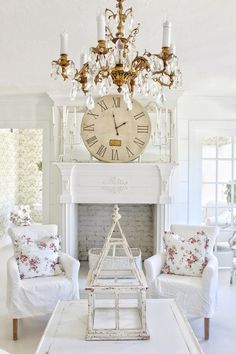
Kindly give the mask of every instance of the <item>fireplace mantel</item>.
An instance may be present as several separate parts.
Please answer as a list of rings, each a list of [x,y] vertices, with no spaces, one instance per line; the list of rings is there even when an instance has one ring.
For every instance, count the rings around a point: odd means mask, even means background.
[[[168,215],[166,208],[172,202],[169,190],[169,184],[172,173],[177,164],[173,163],[125,163],[109,164],[97,162],[84,163],[62,162],[53,163],[59,168],[61,176],[61,192],[59,198],[62,208],[62,232],[63,236],[62,245],[64,250],[73,256],[77,255],[76,234],[78,225],[76,223],[76,205],[81,203],[90,204],[153,204],[156,210],[155,217],[155,250],[160,249],[160,235],[168,225]]]

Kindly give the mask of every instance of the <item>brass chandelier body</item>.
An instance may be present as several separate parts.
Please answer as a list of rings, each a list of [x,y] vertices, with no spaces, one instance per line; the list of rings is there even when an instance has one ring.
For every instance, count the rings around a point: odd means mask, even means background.
[[[181,73],[178,67],[178,59],[170,45],[162,47],[161,54],[155,54],[145,51],[143,55],[139,55],[134,46],[136,36],[139,31],[139,25],[132,29],[133,15],[132,8],[123,9],[123,4],[124,0],[116,0],[116,13],[109,9],[105,9],[106,28],[105,26],[106,38],[102,39],[98,39],[98,43],[96,47],[92,47],[87,61],[83,63],[80,69],[75,68],[74,62],[68,59],[67,53],[61,53],[60,58],[52,62],[52,70],[51,74],[54,79],[61,75],[64,80],[70,79],[73,83],[72,94],[72,98],[75,98],[78,92],[81,91],[91,97],[92,94],[96,87],[100,87],[100,95],[108,94],[114,85],[117,87],[117,91],[123,94],[128,107],[131,108],[132,104],[131,99],[134,93],[159,97],[163,95],[162,88],[167,87],[178,87],[181,83]],[[113,23],[113,31],[110,23]],[[94,104],[90,100],[90,105]],[[128,29],[126,27],[128,21]]]

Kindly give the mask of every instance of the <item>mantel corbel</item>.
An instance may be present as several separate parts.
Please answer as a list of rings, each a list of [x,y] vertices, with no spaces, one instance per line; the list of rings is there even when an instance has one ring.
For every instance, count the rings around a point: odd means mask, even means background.
[[[57,166],[60,172],[62,180],[61,192],[60,197],[60,203],[72,203],[73,201],[72,190],[71,186],[72,174],[75,164],[73,163],[69,163],[61,162],[63,163],[57,162],[53,163]]]
[[[157,163],[157,166],[159,170],[161,179],[161,193],[159,199],[159,204],[169,204],[172,202],[172,198],[170,195],[169,186],[170,178],[174,170],[178,165],[178,163],[174,162],[172,163]]]

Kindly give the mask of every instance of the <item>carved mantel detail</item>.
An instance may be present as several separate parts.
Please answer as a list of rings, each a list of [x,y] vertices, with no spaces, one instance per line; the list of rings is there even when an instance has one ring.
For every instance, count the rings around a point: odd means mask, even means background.
[[[160,173],[161,181],[161,193],[159,199],[159,203],[162,204],[169,204],[172,202],[172,198],[170,194],[169,185],[170,179],[172,175],[174,170],[178,165],[177,163],[167,163],[169,164],[163,163],[158,163],[157,165],[159,169]]]
[[[98,163],[94,164],[90,163],[78,163],[58,162],[54,164],[59,168],[62,181],[62,185],[60,197],[60,203],[74,203],[82,196],[78,195],[81,191],[85,192],[86,188],[88,191],[94,189],[94,199],[96,199],[96,189],[106,193],[115,195],[123,193],[125,199],[129,193],[136,191],[140,195],[135,197],[142,199],[141,194],[150,192],[150,200],[147,200],[147,203],[162,204],[171,204],[171,197],[169,191],[169,181],[173,171],[177,165],[176,163],[158,163],[152,164],[148,163],[142,164],[110,164]],[[100,203],[97,200],[92,201],[88,200],[87,202]],[[104,202],[104,195],[103,200],[101,203]],[[159,173],[155,172],[156,169]]]
[[[101,188],[105,191],[112,192],[110,193],[116,194],[120,193],[124,191],[128,190],[128,181],[124,179],[114,176],[115,177],[110,177],[103,180],[105,181],[102,181],[102,186]]]
[[[59,168],[59,169],[61,176],[61,188],[60,203],[72,203],[72,190],[71,183],[73,170],[75,166],[75,164],[73,163],[62,163],[58,162],[54,164]]]

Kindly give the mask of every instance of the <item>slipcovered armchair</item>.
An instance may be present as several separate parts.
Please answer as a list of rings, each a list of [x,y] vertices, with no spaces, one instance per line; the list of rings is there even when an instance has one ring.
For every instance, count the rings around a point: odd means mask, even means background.
[[[63,270],[60,274],[52,276],[39,276],[25,279],[21,279],[17,262],[15,255],[8,260],[7,269],[7,304],[10,316],[13,320],[13,339],[17,340],[18,324],[18,319],[34,316],[47,314],[52,312],[58,300],[71,300],[79,298],[79,293],[78,274],[80,265],[79,261],[68,255],[59,251],[59,265],[62,265]],[[58,235],[58,230],[57,225],[34,225],[30,226],[17,226],[9,229],[9,234],[13,243],[23,236],[37,242],[46,237],[53,237]]]
[[[200,317],[204,317],[204,333],[205,339],[209,339],[209,322],[214,313],[217,299],[218,279],[218,262],[213,253],[213,248],[219,231],[218,227],[195,225],[171,225],[171,232],[178,235],[186,239],[193,236],[202,231],[206,234],[209,240],[208,249],[208,262],[203,271],[201,276],[178,275],[172,274],[166,274],[162,273],[162,268],[165,263],[166,257],[166,253],[160,253],[149,258],[144,261],[144,265],[151,298],[152,297],[163,298],[174,298],[179,306],[187,316]]]

